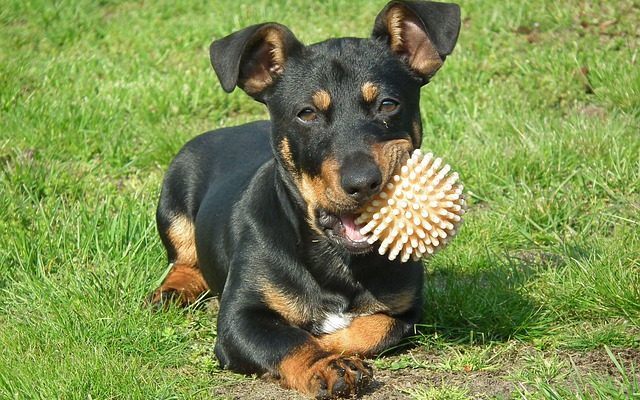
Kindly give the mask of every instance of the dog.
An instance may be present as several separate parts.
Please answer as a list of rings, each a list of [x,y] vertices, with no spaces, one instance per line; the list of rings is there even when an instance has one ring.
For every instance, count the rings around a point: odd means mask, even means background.
[[[372,380],[372,368],[363,360],[399,342],[420,321],[423,305],[423,266],[421,262],[398,263],[377,254],[353,221],[369,198],[378,193],[423,139],[419,102],[421,87],[427,84],[455,47],[460,27],[460,10],[456,4],[415,1],[390,1],[376,17],[371,38],[334,38],[305,47],[286,26],[275,23],[256,24],[213,42],[210,47],[211,62],[224,91],[231,92],[236,86],[267,107],[271,119],[205,133],[188,142],[173,160],[165,176],[157,210],[157,224],[171,267],[161,286],[150,295],[151,304],[162,307],[170,301],[189,306],[207,293],[220,298],[215,353],[221,367],[246,374],[262,374],[278,379],[283,386],[317,398],[345,397],[360,393]]]

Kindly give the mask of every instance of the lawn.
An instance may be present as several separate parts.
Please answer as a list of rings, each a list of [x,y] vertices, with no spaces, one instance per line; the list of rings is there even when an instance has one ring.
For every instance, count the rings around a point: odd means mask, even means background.
[[[367,36],[384,1],[329,0],[324,2],[257,0],[250,2],[224,0],[177,2],[3,0],[0,15],[0,399],[193,398],[298,398],[274,385],[220,370],[211,353],[216,334],[214,308],[154,313],[142,306],[144,297],[158,285],[167,264],[155,227],[154,212],[162,176],[172,157],[186,141],[205,130],[267,117],[264,108],[239,91],[225,95],[208,62],[209,41],[251,24],[273,19],[289,26],[302,41],[310,43],[334,36]],[[449,247],[424,263],[427,273],[425,315],[415,334],[401,351],[375,359],[378,384],[364,398],[456,399],[479,398],[563,399],[568,398],[640,398],[640,3],[636,0],[603,2],[542,0],[533,2],[480,0],[461,3],[464,21],[457,48],[422,96],[424,147],[446,158],[460,173],[469,196],[470,209],[459,235]]]

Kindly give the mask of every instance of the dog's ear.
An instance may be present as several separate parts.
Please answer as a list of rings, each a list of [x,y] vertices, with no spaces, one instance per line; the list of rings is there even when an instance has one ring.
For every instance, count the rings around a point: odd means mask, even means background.
[[[377,16],[371,37],[385,41],[393,52],[403,59],[413,71],[421,77],[424,85],[432,77],[443,64],[446,57],[452,52],[457,40],[460,28],[460,8],[457,4],[422,1],[391,1],[386,6]]]
[[[286,60],[292,55],[301,50],[303,46],[288,28],[276,23],[266,23],[249,27],[213,42],[210,47],[210,55],[211,63],[225,91],[232,92],[236,85],[255,98],[261,101],[263,92],[272,85],[279,75],[284,71]]]

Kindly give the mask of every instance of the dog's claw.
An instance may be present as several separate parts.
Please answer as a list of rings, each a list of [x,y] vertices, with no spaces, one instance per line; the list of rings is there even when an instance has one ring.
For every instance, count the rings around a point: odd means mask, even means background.
[[[320,399],[346,398],[357,394],[371,382],[373,372],[370,366],[360,359],[340,356],[333,359],[318,363],[316,367],[318,370],[312,379],[311,386],[315,386],[315,389],[310,389],[311,393],[315,392],[315,398]]]

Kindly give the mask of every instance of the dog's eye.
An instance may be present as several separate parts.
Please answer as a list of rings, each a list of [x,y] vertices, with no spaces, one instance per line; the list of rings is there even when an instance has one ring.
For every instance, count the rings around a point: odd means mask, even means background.
[[[313,121],[317,118],[317,114],[313,109],[309,108],[304,108],[304,109],[300,111],[297,115],[297,117],[301,120],[305,122],[309,122]]]
[[[394,111],[399,107],[399,103],[396,101],[392,99],[383,99],[380,104],[379,108],[377,109],[381,112],[386,113],[390,113]]]

